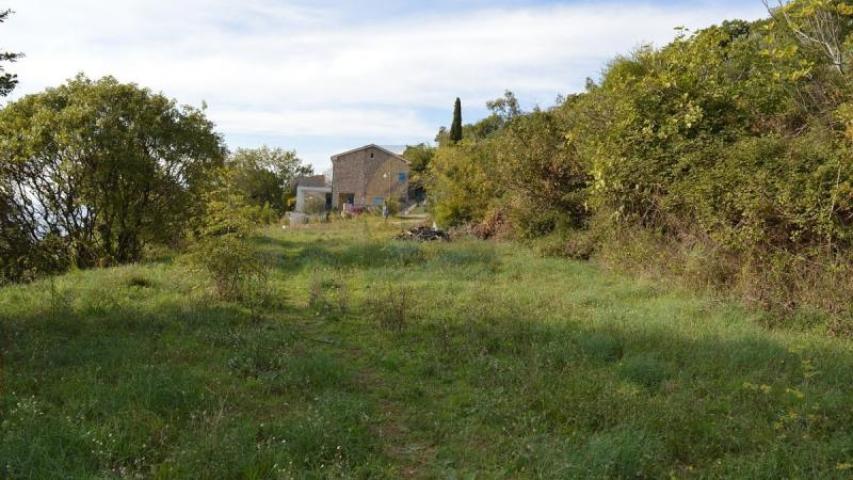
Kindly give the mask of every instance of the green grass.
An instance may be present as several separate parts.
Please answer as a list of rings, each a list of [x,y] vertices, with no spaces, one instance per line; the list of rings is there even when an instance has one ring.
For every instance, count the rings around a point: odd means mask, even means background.
[[[605,272],[592,264],[538,257],[521,245],[463,241],[446,244],[414,244],[389,241],[398,227],[371,220],[268,231],[256,242],[271,257],[273,299],[259,318],[244,307],[215,300],[208,280],[180,261],[72,273],[55,279],[0,290],[0,310],[3,370],[0,397],[0,478],[661,478],[849,478],[853,472],[853,353],[850,341],[811,332],[764,329],[760,315],[721,301]]]

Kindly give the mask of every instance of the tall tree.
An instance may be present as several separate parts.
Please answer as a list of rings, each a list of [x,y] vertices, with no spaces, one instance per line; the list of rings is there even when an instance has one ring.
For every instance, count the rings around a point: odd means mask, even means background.
[[[510,121],[523,113],[517,99],[512,91],[506,90],[503,96],[494,100],[488,101],[486,103],[487,108],[495,115],[497,116],[505,123]]]
[[[293,189],[294,182],[299,176],[313,175],[313,169],[311,165],[304,164],[294,151],[263,146],[255,149],[238,148],[228,161],[228,165],[234,172],[233,182],[235,187],[240,190],[251,204],[261,207],[268,205],[278,213],[283,214],[287,207],[287,197]]]
[[[451,143],[457,143],[462,140],[463,136],[462,115],[461,106],[461,102],[460,98],[456,98],[455,105],[454,103],[453,120],[451,125],[450,134],[450,139]]]
[[[25,234],[36,249],[25,255],[33,255],[43,248],[53,248],[52,258],[65,257],[68,263],[82,267],[139,260],[145,244],[172,242],[181,237],[202,208],[200,196],[209,186],[212,172],[222,165],[225,151],[222,140],[202,111],[188,106],[179,107],[175,101],[133,84],[123,84],[108,76],[95,82],[81,75],[62,86],[22,98],[0,109],[0,200],[12,208],[18,235]]]
[[[0,97],[7,95],[14,89],[18,82],[17,75],[9,73],[5,73],[1,62],[13,62],[22,57],[22,53],[0,52]],[[4,22],[12,12],[9,9],[0,11],[0,23]]]

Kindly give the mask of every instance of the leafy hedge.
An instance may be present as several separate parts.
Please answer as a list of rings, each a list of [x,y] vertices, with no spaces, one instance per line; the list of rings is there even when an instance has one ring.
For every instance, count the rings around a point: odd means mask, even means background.
[[[647,267],[658,251],[667,250],[666,269],[679,274],[689,273],[686,266],[698,256],[706,267],[693,272],[706,284],[729,287],[766,307],[788,309],[807,304],[847,318],[848,330],[853,292],[851,244],[853,240],[853,85],[849,64],[853,50],[853,8],[850,1],[801,0],[771,11],[771,18],[755,22],[731,21],[691,34],[684,32],[663,48],[644,47],[611,62],[598,82],[589,82],[585,92],[570,97],[549,110],[503,117],[501,112],[465,129],[465,139],[457,145],[442,144],[431,167],[435,214],[443,223],[484,222],[497,211],[511,219],[517,236],[528,238],[555,235],[570,247],[576,244],[620,265]],[[842,52],[837,55],[812,40],[833,35]]]

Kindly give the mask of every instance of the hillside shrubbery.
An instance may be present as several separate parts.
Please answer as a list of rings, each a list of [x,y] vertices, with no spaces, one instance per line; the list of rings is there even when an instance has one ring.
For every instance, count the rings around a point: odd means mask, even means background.
[[[188,107],[178,107],[174,101],[133,84],[123,84],[109,77],[94,81],[80,75],[62,86],[23,98],[0,109],[0,280],[18,280],[48,272],[61,271],[73,266],[81,268],[140,260],[146,244],[172,244],[181,238],[202,207],[200,196],[207,188],[213,171],[222,165],[225,151],[222,141],[202,111]]]
[[[561,252],[572,255],[576,246],[622,266],[648,268],[684,275],[699,284],[731,288],[763,306],[788,310],[807,304],[849,319],[853,291],[851,241],[853,214],[853,93],[849,63],[853,46],[853,7],[849,1],[797,1],[773,11],[773,18],[756,22],[734,21],[682,36],[661,49],[646,47],[611,62],[598,83],[590,81],[584,93],[572,96],[550,110],[512,115],[500,111],[476,125],[465,126],[465,139],[456,145],[443,142],[431,166],[435,215],[443,223],[487,222],[497,211],[511,220],[516,235],[527,238],[550,235],[565,239]],[[842,54],[834,56],[812,39],[834,35]]]
[[[239,148],[229,157],[226,163],[231,173],[231,179],[232,187],[242,193],[247,203],[271,211],[276,219],[290,209],[290,203],[295,203],[295,181],[298,177],[312,175],[313,171],[312,166],[303,164],[294,151],[290,151],[280,148],[272,148],[264,146],[255,149]]]
[[[284,213],[295,177],[312,172],[292,152],[280,149],[239,149],[229,157],[222,139],[202,110],[177,105],[175,101],[134,84],[123,84],[111,77],[91,81],[82,74],[59,87],[24,97],[0,109],[0,284],[31,279],[76,268],[104,266],[140,261],[149,246],[182,247],[212,236],[211,203],[224,187],[240,198],[240,208],[227,210],[231,217],[243,215],[248,224],[273,223]]]

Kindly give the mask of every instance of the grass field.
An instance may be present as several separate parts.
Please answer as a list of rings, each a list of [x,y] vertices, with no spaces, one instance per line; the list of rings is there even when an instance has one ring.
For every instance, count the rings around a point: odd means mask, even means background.
[[[0,290],[2,373],[0,396],[0,478],[711,478],[851,478],[853,474],[853,346],[850,341],[802,331],[766,330],[759,315],[725,302],[602,271],[593,264],[538,257],[524,246],[470,241],[426,245],[390,241],[397,225],[355,221],[287,230],[272,227],[256,240],[272,262],[272,300],[258,311],[215,299],[207,279],[178,258],[142,265],[83,272]]]

